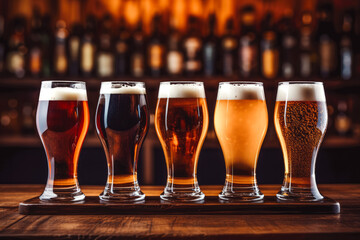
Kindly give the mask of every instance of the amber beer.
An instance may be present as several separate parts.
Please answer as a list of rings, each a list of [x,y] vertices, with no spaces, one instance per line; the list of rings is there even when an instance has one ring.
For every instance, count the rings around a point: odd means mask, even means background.
[[[217,99],[214,116],[214,127],[224,155],[226,170],[226,178],[223,190],[219,195],[220,199],[227,200],[254,201],[263,199],[263,195],[258,188],[256,180],[256,168],[258,156],[267,130],[268,122],[268,116],[263,87],[262,83],[252,82],[221,82],[219,86]]]
[[[141,191],[137,179],[137,163],[141,146],[148,130],[149,118],[146,95],[145,84],[141,82],[102,82],[96,115],[96,126],[97,132],[103,146],[107,160],[108,168],[108,175],[107,182],[104,192],[99,196],[101,200],[117,201],[136,201],[144,199],[145,195]]]
[[[205,197],[198,185],[196,173],[197,173],[197,165],[200,151],[206,135],[208,126],[208,113],[203,82],[162,82],[160,85],[155,117],[155,128],[163,149],[167,166],[167,184],[161,196],[162,200],[177,201],[194,201],[201,200]]]
[[[89,113],[86,90],[84,82],[48,81],[43,81],[40,93],[36,119],[38,131],[47,155],[48,163],[48,178],[46,187],[43,193],[40,197],[41,200],[64,201],[78,201],[84,199],[85,195],[81,191],[78,184],[77,175],[77,168],[80,151],[89,126]]]
[[[281,144],[284,158],[285,169],[285,173],[283,185],[277,197],[282,200],[318,201],[324,198],[320,193],[317,188],[315,177],[315,164],[318,150],[323,139],[327,126],[328,118],[326,100],[323,86],[321,82],[279,82],[274,119],[276,131]]]

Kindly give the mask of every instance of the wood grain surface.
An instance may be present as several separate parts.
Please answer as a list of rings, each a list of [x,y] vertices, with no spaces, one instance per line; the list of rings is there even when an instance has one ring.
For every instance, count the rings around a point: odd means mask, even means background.
[[[87,196],[85,200],[73,203],[71,202],[48,202],[42,201],[37,197],[21,202],[19,206],[19,213],[26,215],[111,215],[115,214],[122,215],[153,215],[186,214],[188,215],[199,214],[227,215],[236,214],[314,214],[321,213],[336,214],[340,213],[340,207],[339,203],[326,197],[322,201],[312,202],[279,201],[275,196],[266,196],[263,200],[254,202],[238,202],[234,201],[230,202],[220,200],[217,196],[206,196],[203,201],[193,202],[169,202],[163,201],[157,196],[147,196],[145,200],[130,203],[126,202],[105,202],[101,200],[96,196]]]
[[[186,215],[69,215],[58,215],[54,216],[40,215],[25,216],[18,213],[18,204],[27,199],[38,196],[43,191],[43,186],[35,185],[0,185],[0,239],[204,239],[295,239],[360,239],[360,185],[318,185],[321,193],[340,202],[342,208],[340,214],[331,215],[327,214],[290,214],[274,215],[270,214],[262,215]],[[83,186],[82,189],[87,196],[96,196],[102,191],[103,187],[97,186]],[[221,191],[221,186],[201,186],[204,193],[209,196],[215,196]],[[162,192],[162,187],[142,187],[143,192],[148,196],[157,196]],[[263,193],[267,196],[275,195],[280,186],[266,185],[260,187]]]

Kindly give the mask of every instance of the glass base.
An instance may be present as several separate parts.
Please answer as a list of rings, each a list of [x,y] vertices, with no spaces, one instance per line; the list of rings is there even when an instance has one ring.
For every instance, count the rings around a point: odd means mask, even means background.
[[[82,192],[79,187],[67,188],[63,188],[59,189],[55,188],[49,188],[47,187],[39,198],[39,199],[43,201],[62,202],[74,202],[81,201],[85,199],[85,195]]]
[[[225,185],[222,191],[219,195],[220,200],[230,201],[249,202],[263,200],[264,196],[256,185],[254,187],[253,185],[247,186],[242,185],[240,186],[236,186],[233,184],[225,184]]]
[[[141,191],[139,187],[113,187],[113,188],[106,186],[104,190],[99,196],[100,199],[104,201],[110,201],[127,202],[131,202],[140,201],[145,199],[145,194]]]
[[[160,196],[161,199],[165,201],[178,202],[193,202],[200,201],[204,200],[205,196],[201,191],[198,185],[196,184],[193,185],[188,187],[186,186],[180,186],[182,187],[176,186],[176,187],[171,184],[169,184],[165,187],[164,191]]]
[[[282,187],[280,191],[278,192],[276,196],[279,200],[286,201],[305,201],[309,202],[316,201],[320,201],[324,199],[324,198],[320,193],[317,188],[313,189],[309,188],[300,188],[294,187],[290,188]]]

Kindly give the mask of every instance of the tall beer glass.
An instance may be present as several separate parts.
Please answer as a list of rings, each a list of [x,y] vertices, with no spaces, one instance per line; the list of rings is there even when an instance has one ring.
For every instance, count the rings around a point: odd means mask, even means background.
[[[221,82],[219,86],[214,116],[214,127],[223,152],[226,168],[226,177],[225,184],[222,191],[218,197],[223,200],[248,201],[256,201],[264,198],[257,185],[256,178],[256,168],[258,156],[268,127],[268,116],[264,93],[263,84],[258,82]]]
[[[140,148],[148,130],[149,118],[146,95],[145,84],[142,82],[103,82],[101,85],[100,94],[96,114],[96,126],[97,132],[103,146],[107,160],[108,168],[108,174],[107,183],[103,193],[99,196],[101,200],[110,201],[136,201],[144,199],[145,195],[141,192],[137,178],[137,165]]]
[[[83,200],[85,196],[80,189],[77,178],[77,168],[80,151],[89,126],[89,113],[85,82],[61,81],[42,81],[36,119],[37,129],[45,149],[48,161],[48,180],[44,191],[40,198],[41,200],[62,201],[76,201]]]
[[[155,115],[155,128],[163,149],[167,166],[167,183],[163,193],[160,195],[161,199],[171,201],[196,201],[201,200],[205,197],[198,186],[197,177],[197,166],[199,154],[207,132],[208,126],[208,113],[205,95],[204,86],[202,82],[182,82],[161,82],[160,84],[157,105]]]
[[[324,198],[318,190],[315,178],[315,164],[318,150],[323,139],[327,126],[328,118],[326,100],[322,82],[280,82],[278,88],[274,116],[275,128],[282,147],[285,167],[285,173],[283,185],[277,197],[282,200],[316,201]]]

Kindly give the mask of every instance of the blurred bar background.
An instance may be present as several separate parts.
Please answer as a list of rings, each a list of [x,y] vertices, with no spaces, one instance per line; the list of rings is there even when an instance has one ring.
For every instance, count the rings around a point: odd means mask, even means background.
[[[146,82],[150,113],[154,116],[159,82],[169,80],[196,80],[205,82],[210,118],[209,131],[199,159],[198,176],[200,185],[211,184],[224,184],[225,170],[223,156],[213,128],[213,117],[218,83],[222,81],[249,80],[264,82],[269,114],[269,127],[258,162],[257,175],[259,183],[281,183],[283,176],[283,158],[273,124],[273,111],[278,81],[307,80],[324,81],[327,98],[329,117],[328,130],[317,161],[317,183],[360,183],[360,43],[360,0],[336,0],[330,1],[302,0],[157,0],[0,0],[0,183],[45,183],[47,175],[46,157],[36,130],[35,116],[41,80],[60,79],[82,80],[87,82],[91,121],[89,131],[79,161],[79,184],[105,184],[107,172],[105,156],[94,129],[94,117],[101,81],[112,80],[142,81]],[[162,150],[151,121],[150,130],[144,143],[139,164],[139,179],[141,184],[165,185],[166,179],[166,167]]]

